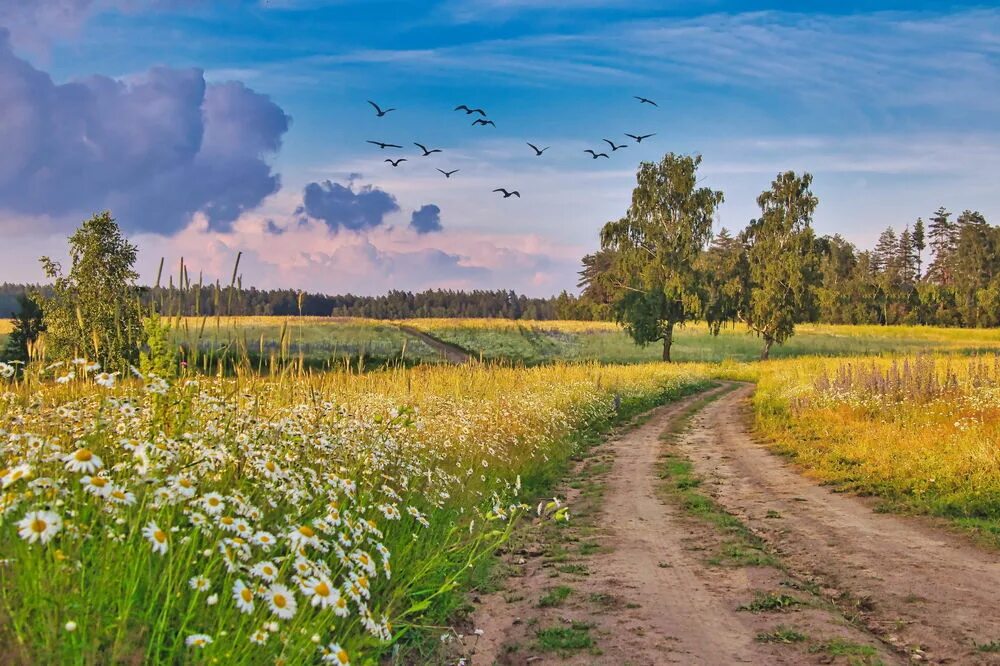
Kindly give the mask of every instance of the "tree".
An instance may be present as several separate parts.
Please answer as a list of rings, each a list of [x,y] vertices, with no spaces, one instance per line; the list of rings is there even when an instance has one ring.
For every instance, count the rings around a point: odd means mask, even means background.
[[[737,319],[746,289],[747,269],[745,253],[739,238],[734,236],[724,227],[715,237],[707,250],[702,255],[698,266],[702,284],[703,317],[713,335],[718,335],[724,325],[734,323]]]
[[[751,221],[743,236],[747,252],[749,291],[741,318],[765,342],[760,359],[767,360],[774,343],[780,344],[794,333],[794,325],[813,309],[814,289],[819,277],[811,219],[819,201],[810,190],[812,176],[806,173],[799,177],[791,171],[777,175],[769,190],[763,192],[756,200],[761,210],[760,217]]]
[[[13,328],[7,339],[4,357],[6,361],[19,361],[26,363],[31,359],[34,346],[45,329],[41,307],[33,296],[26,292],[18,297],[18,311],[13,313]]]
[[[920,279],[922,276],[923,252],[926,248],[925,228],[924,221],[919,216],[913,228],[912,236],[913,248],[916,258],[916,278]]]
[[[950,221],[950,213],[941,206],[930,220],[928,233],[929,243],[933,256],[927,272],[927,278],[940,285],[949,285],[952,280],[952,274],[951,265],[957,240],[957,232],[956,225]]]
[[[640,165],[630,207],[623,219],[605,224],[601,234],[602,249],[614,252],[614,263],[609,272],[610,281],[618,295],[613,307],[617,321],[623,325],[636,343],[643,345],[662,339],[664,361],[669,361],[674,327],[700,315],[702,308],[699,274],[696,264],[703,249],[711,239],[713,216],[724,198],[722,192],[697,187],[697,171],[702,158],[668,153],[659,163],[645,162]]]
[[[57,358],[81,356],[100,363],[106,368],[123,370],[137,359],[142,336],[141,313],[135,281],[138,276],[133,268],[137,254],[137,248],[128,242],[110,213],[106,211],[90,218],[69,238],[71,267],[68,275],[63,275],[61,266],[47,257],[40,259],[47,275],[54,280],[52,296],[43,304],[47,351]]]

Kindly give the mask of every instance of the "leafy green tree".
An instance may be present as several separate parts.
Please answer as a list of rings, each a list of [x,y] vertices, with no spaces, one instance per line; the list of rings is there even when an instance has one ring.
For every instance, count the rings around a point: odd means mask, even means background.
[[[635,342],[642,345],[661,340],[663,344],[662,359],[669,362],[674,328],[702,314],[700,275],[696,265],[702,251],[711,239],[713,216],[723,200],[723,192],[697,187],[697,170],[702,158],[669,153],[659,163],[645,162],[640,165],[630,207],[623,219],[605,224],[601,234],[602,249],[614,252],[614,264],[609,273],[614,288],[619,295],[614,305],[615,317],[627,330]]]
[[[952,263],[954,256],[958,232],[956,224],[949,219],[951,214],[944,207],[940,207],[930,220],[928,232],[929,242],[933,257],[927,272],[927,278],[939,285],[950,285],[953,278]]]
[[[923,252],[926,248],[925,224],[922,218],[918,217],[913,230],[912,236],[913,248],[916,259],[916,278],[920,279],[922,276]]]
[[[761,359],[767,359],[774,343],[781,344],[794,333],[795,323],[804,320],[814,308],[815,287],[819,281],[818,260],[811,223],[818,201],[810,189],[812,177],[808,172],[800,177],[791,171],[777,175],[769,190],[763,192],[757,199],[761,212],[760,217],[751,221],[743,236],[747,251],[749,291],[741,318],[764,342]]]
[[[42,310],[38,303],[33,296],[26,292],[18,297],[19,311],[13,314],[13,328],[7,339],[4,357],[5,361],[18,361],[26,363],[31,359],[34,346],[45,329]]]
[[[137,255],[137,248],[127,241],[110,213],[106,211],[86,220],[69,239],[71,268],[68,275],[63,275],[61,266],[47,257],[40,259],[47,275],[54,282],[52,295],[43,304],[47,351],[54,357],[64,359],[73,356],[82,356],[101,363],[104,368],[122,370],[137,360],[142,337],[141,313],[135,281],[138,276],[133,268]]]
[[[746,292],[747,264],[744,249],[739,238],[734,236],[724,227],[713,239],[710,246],[702,255],[698,267],[702,284],[703,317],[713,335],[718,335],[722,327],[736,322]]]

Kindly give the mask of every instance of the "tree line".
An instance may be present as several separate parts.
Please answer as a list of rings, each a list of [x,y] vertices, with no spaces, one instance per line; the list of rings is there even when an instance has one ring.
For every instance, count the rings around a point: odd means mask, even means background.
[[[723,326],[743,325],[762,339],[762,358],[793,333],[796,322],[817,322],[851,324],[917,324],[951,326],[995,326],[1000,324],[1000,228],[991,226],[981,213],[968,210],[954,218],[944,207],[898,232],[890,226],[881,234],[873,250],[861,250],[839,235],[816,237],[811,220],[820,201],[811,191],[812,175],[782,172],[757,199],[761,214],[736,235],[725,229],[713,235],[712,220],[724,197],[723,192],[697,186],[701,157],[668,154],[659,162],[640,165],[631,204],[623,218],[607,223],[601,231],[601,250],[584,258],[576,316],[618,320],[639,344],[663,342],[663,359],[669,360],[674,328],[694,319],[705,320],[716,335]]]

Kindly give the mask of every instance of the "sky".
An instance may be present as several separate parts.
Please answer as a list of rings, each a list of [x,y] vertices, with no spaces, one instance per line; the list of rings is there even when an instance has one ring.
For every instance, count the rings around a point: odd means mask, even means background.
[[[66,259],[66,236],[93,212],[109,209],[138,248],[141,281],[153,282],[162,257],[170,267],[183,259],[194,275],[227,280],[238,252],[244,285],[335,293],[377,294],[392,289],[510,289],[539,297],[575,289],[580,257],[597,248],[600,226],[626,212],[638,164],[670,153],[701,154],[700,183],[725,192],[715,228],[741,229],[756,214],[756,197],[781,170],[809,171],[820,203],[813,225],[821,235],[837,233],[868,247],[888,224],[900,229],[939,208],[976,210],[1000,224],[1000,7],[971,2],[823,0],[793,3],[764,0],[212,0],[0,0],[0,238],[0,281],[42,281],[38,256]],[[458,105],[484,108],[496,126],[476,127]],[[605,138],[628,146],[597,160],[582,151],[608,149]],[[378,118],[367,99],[397,110]],[[414,141],[443,151],[424,158]],[[381,150],[367,140],[399,144],[404,148]],[[499,187],[518,190],[522,197],[501,198]],[[656,135],[637,145],[626,133]],[[550,148],[538,158],[526,142]],[[394,169],[385,159],[407,158]]]

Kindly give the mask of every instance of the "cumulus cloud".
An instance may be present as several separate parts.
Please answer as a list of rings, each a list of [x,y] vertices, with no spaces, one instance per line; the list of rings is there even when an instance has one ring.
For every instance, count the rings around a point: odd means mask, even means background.
[[[410,227],[419,234],[423,234],[441,231],[443,227],[440,220],[440,215],[441,209],[436,205],[432,204],[428,204],[412,212],[410,223]]]
[[[342,228],[351,231],[360,231],[377,227],[383,224],[387,215],[400,210],[396,198],[391,194],[372,185],[365,185],[355,188],[354,181],[357,174],[352,174],[347,186],[327,180],[320,183],[314,182],[307,184],[304,190],[302,206],[296,210],[296,214],[304,214],[314,219],[324,222],[331,230],[336,231]]]
[[[7,157],[0,165],[0,205],[12,214],[73,218],[101,208],[111,208],[126,229],[172,232],[185,226],[194,212],[204,211],[211,226],[222,228],[278,190],[281,182],[266,160],[280,145],[291,119],[268,98],[236,82],[207,85],[202,70],[159,67],[125,81],[97,75],[60,85],[12,52],[8,33],[0,28],[0,141],[7,149]]]

